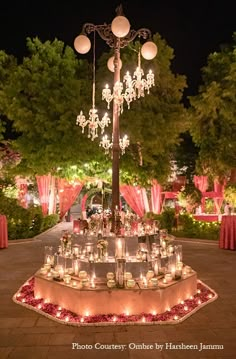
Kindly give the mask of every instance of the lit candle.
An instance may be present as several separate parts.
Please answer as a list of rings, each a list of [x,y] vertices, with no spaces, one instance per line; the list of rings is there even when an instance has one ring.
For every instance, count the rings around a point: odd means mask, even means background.
[[[149,270],[146,275],[146,278],[149,279],[153,278],[154,276],[154,271],[150,270]]]
[[[75,281],[72,282],[72,287],[76,288],[77,286],[77,282]]]
[[[132,278],[132,273],[130,272],[125,272],[125,280],[133,279]]]
[[[147,280],[144,276],[143,280],[143,284],[146,289],[147,286]]]
[[[156,262],[154,265],[154,271],[155,275],[158,275],[159,271],[158,263]]]
[[[157,287],[158,283],[158,279],[156,278],[151,278],[150,283],[151,281],[151,286],[156,287]]]
[[[135,287],[135,280],[133,279],[128,279],[127,282],[127,288],[131,288]]]
[[[166,273],[168,274],[165,274],[166,283],[167,283],[171,282],[172,278],[172,274],[170,273]]]
[[[74,273],[77,277],[79,270],[79,265],[78,261],[75,261],[74,264]]]
[[[64,279],[65,284],[70,284],[71,278],[72,277],[68,274],[65,274],[63,279]]]
[[[62,279],[64,277],[64,273],[65,273],[64,269],[61,265],[61,268],[60,266],[58,270],[60,278]]]
[[[79,274],[79,278],[82,279],[86,279],[87,277],[87,272],[85,271],[80,271]]]
[[[120,258],[122,257],[122,244],[120,239],[118,239],[117,244],[117,257]]]

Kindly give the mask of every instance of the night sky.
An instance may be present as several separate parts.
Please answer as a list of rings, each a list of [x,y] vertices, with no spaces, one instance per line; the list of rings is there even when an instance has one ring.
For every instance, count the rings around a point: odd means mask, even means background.
[[[125,15],[129,20],[133,29],[144,27],[148,28],[154,33],[159,32],[169,45],[174,49],[175,57],[172,68],[175,73],[186,74],[189,87],[185,95],[195,94],[200,83],[200,70],[206,63],[208,54],[215,51],[219,51],[221,44],[231,42],[233,33],[236,29],[236,14],[232,0],[216,1],[181,1],[157,0],[147,1],[130,0],[122,2]],[[102,1],[44,0],[38,1],[26,0],[10,1],[1,1],[0,10],[0,48],[20,59],[26,54],[26,37],[33,37],[38,36],[42,41],[58,39],[73,47],[74,38],[79,34],[84,23],[89,22],[96,24],[110,23],[115,16],[115,9],[121,1]],[[102,43],[104,50],[108,50],[107,45]]]

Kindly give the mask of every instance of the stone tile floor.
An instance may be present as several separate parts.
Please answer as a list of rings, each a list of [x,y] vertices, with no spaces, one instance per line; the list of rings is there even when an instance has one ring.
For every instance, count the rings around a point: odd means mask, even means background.
[[[201,309],[195,314],[180,324],[174,325],[138,326],[84,327],[75,327],[59,324],[44,317],[13,302],[11,297],[18,289],[42,264],[45,245],[56,245],[62,229],[72,229],[72,223],[63,222],[52,229],[30,241],[12,241],[7,249],[0,250],[0,359],[37,359],[110,358],[136,358],[187,359],[191,358],[205,359],[209,358],[226,359],[236,359],[236,283],[235,279],[236,267],[236,255],[235,251],[222,250],[218,248],[218,243],[208,241],[186,240],[177,241],[183,245],[184,262],[193,267],[198,273],[198,278],[210,286],[218,293],[219,297],[216,301]],[[194,345],[200,348],[200,343],[217,346],[223,345],[224,349],[205,349],[201,351],[197,349],[168,349],[169,342],[175,345]],[[125,345],[124,351],[117,349],[109,349],[95,348],[95,343]],[[87,345],[88,349],[72,350],[72,342]],[[164,345],[162,351],[154,346]],[[153,344],[153,349],[146,347]]]

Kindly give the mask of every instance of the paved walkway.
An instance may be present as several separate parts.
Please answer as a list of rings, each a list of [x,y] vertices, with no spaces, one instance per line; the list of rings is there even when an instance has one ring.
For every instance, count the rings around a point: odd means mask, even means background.
[[[12,241],[8,249],[0,250],[0,359],[36,359],[105,358],[144,358],[179,359],[194,358],[205,359],[209,358],[226,359],[236,359],[236,283],[235,279],[236,267],[236,252],[219,249],[217,243],[206,241],[199,241],[183,240],[184,262],[193,267],[198,273],[198,277],[216,291],[220,298],[203,308],[179,325],[169,325],[94,327],[73,327],[59,324],[19,305],[15,304],[12,300],[12,296],[18,289],[43,263],[43,251],[45,245],[57,245],[62,229],[72,229],[72,224],[64,222],[31,241]],[[169,342],[175,345],[195,345],[200,347],[200,343],[214,346],[215,349],[206,349],[199,351],[195,349],[168,349]],[[94,349],[95,343],[116,344],[126,345],[126,349],[122,352],[118,349]],[[72,350],[72,342],[88,345],[88,349],[83,349]],[[164,345],[163,350],[146,348],[155,343],[159,345]],[[220,345],[224,345],[224,349],[216,349]]]

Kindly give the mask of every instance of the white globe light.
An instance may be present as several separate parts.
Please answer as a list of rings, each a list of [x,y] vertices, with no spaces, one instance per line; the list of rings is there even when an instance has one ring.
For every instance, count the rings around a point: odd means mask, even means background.
[[[114,56],[113,56],[109,58],[107,62],[107,66],[110,71],[113,72],[115,71],[114,64]],[[122,67],[122,62],[119,58],[119,69],[123,68]]]
[[[141,53],[143,57],[147,60],[151,60],[157,55],[157,51],[158,51],[157,47],[155,43],[151,41],[147,41],[149,42],[144,43],[141,49]]]
[[[114,18],[111,25],[111,29],[114,35],[119,38],[125,37],[129,32],[130,28],[130,24],[127,18],[123,16],[118,16]]]
[[[81,54],[85,54],[89,51],[91,47],[91,43],[89,38],[87,36],[83,35],[80,35],[76,37],[74,41],[74,47],[77,52]]]

